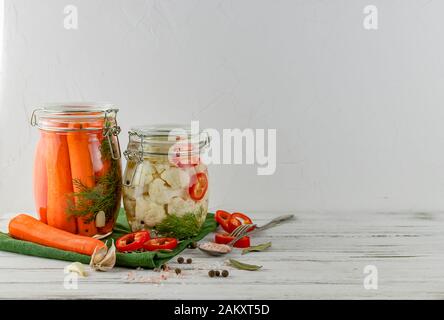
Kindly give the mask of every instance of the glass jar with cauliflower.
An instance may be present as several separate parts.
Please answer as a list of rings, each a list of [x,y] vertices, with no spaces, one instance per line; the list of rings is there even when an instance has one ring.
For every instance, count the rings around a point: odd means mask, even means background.
[[[209,191],[208,171],[207,167],[201,160],[201,153],[207,148],[209,140],[200,133],[193,136],[190,129],[184,126],[163,125],[163,126],[133,128],[129,132],[129,141],[128,148],[124,153],[127,160],[127,165],[124,176],[123,199],[127,218],[132,231],[147,230],[152,230],[164,236],[172,236],[180,239],[192,237],[197,235],[207,215]]]

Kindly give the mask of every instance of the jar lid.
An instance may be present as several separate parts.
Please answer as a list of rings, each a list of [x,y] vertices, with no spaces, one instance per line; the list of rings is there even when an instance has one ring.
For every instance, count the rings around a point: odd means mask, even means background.
[[[189,125],[177,124],[160,124],[156,125],[149,125],[132,127],[128,132],[129,136],[129,149],[139,146],[138,148],[145,154],[152,155],[167,155],[171,150],[171,146],[178,146],[174,150],[175,153],[179,155],[183,154],[198,153],[208,146],[210,141],[209,135],[204,132],[194,132]]]
[[[67,131],[90,130],[95,130],[102,129],[110,125],[110,122],[115,122],[116,115],[118,110],[112,103],[82,102],[79,103],[51,103],[45,104],[34,109],[31,118],[31,125],[36,126],[40,129],[52,131]],[[72,126],[73,123],[81,125]]]
[[[169,140],[174,141],[180,139],[191,139],[193,135],[190,126],[181,124],[161,124],[157,125],[153,125],[139,126],[133,127],[129,130],[129,134],[140,138],[142,137],[147,139],[162,140],[171,137]]]

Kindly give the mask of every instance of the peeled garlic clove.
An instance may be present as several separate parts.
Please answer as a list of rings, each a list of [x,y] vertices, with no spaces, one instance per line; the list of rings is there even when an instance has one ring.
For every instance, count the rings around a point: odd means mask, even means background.
[[[80,276],[85,277],[87,276],[87,274],[83,266],[80,262],[74,262],[66,267],[66,270],[69,272],[74,272],[79,274]]]
[[[97,228],[101,228],[105,226],[106,222],[106,218],[105,213],[104,211],[100,211],[96,214],[95,223]]]

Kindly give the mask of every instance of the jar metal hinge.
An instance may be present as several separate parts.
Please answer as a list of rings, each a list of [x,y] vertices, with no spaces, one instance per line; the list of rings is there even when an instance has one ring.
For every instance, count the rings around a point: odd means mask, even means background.
[[[134,132],[130,132],[129,134],[129,138],[131,141],[131,136],[135,136],[139,137],[140,141],[140,148],[138,151],[134,151],[126,150],[123,152],[125,159],[130,162],[135,162],[135,166],[133,168],[130,179],[126,179],[127,171],[129,166],[127,164],[125,171],[123,185],[126,186],[132,186],[134,179],[135,175],[139,165],[143,162],[143,143],[144,143],[143,139],[143,135]]]
[[[107,138],[109,145],[112,159],[115,160],[119,160],[121,157],[120,141],[119,140],[118,135],[121,131],[121,127],[117,125],[117,120],[115,120],[115,125],[110,126],[110,122],[108,118],[108,115],[117,111],[114,109],[109,109],[105,111],[104,121],[105,119],[105,126],[103,130],[103,136]],[[113,146],[113,137],[115,137],[117,142],[117,155]]]
[[[30,123],[32,127],[37,126],[37,117],[36,113],[41,110],[43,110],[43,108],[35,108],[32,113],[30,120]]]

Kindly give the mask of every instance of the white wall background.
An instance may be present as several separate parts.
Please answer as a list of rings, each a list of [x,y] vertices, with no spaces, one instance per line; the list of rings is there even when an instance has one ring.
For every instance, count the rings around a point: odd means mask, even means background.
[[[203,126],[218,128],[276,128],[278,132],[278,168],[274,176],[257,176],[255,167],[248,166],[215,166],[211,168],[212,207],[224,207],[229,209],[354,211],[415,210],[440,210],[444,208],[444,39],[444,1],[415,0],[380,1],[306,0],[280,1],[238,0],[116,1],[6,0],[1,87],[0,126],[0,213],[33,210],[31,181],[33,154],[38,132],[28,123],[33,105],[48,101],[108,100],[121,107],[119,118],[123,130],[122,145],[127,144],[126,132],[131,125],[149,123],[200,121]],[[375,4],[379,10],[379,31],[369,31],[362,27],[364,5]],[[69,4],[77,5],[79,12],[79,30],[63,29],[63,7]]]

